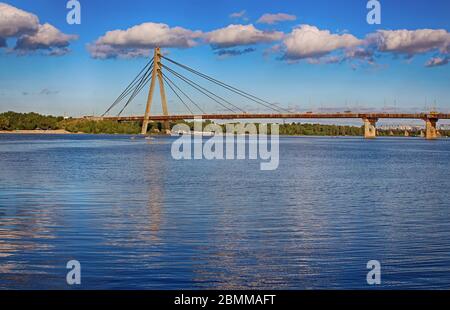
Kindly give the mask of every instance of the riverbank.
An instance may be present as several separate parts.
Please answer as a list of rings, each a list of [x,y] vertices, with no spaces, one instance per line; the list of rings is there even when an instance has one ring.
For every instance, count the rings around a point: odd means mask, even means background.
[[[8,131],[2,130],[1,129],[0,134],[80,134],[78,133],[70,132],[63,129],[59,129],[55,130],[18,130]]]
[[[137,135],[141,133],[142,123],[138,122],[122,122],[107,120],[96,121],[85,119],[71,119],[55,116],[42,115],[35,113],[25,113],[8,112],[4,113],[0,113],[0,134],[105,134],[109,134],[113,135],[122,134]],[[280,136],[363,136],[363,128],[355,126],[327,125],[323,124],[300,123],[294,123],[279,124],[279,132]],[[377,136],[421,136],[424,130],[415,128],[417,129],[407,131],[399,129],[387,130],[377,130]],[[163,124],[158,122],[150,122],[147,134],[159,136],[163,130]],[[170,122],[170,129],[178,124],[183,123],[190,127],[190,131],[195,130],[194,122]],[[450,136],[450,130],[440,130],[441,136]],[[205,130],[208,131],[205,127],[213,122],[205,120],[202,125]],[[216,124],[222,127],[222,132],[226,131],[225,124]],[[255,124],[258,129],[260,124]]]

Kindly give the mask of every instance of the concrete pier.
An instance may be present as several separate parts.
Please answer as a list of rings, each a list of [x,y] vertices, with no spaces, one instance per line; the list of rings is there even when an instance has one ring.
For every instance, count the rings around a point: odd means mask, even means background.
[[[378,120],[378,118],[363,118],[364,126],[364,137],[367,139],[372,139],[376,137],[376,123]]]
[[[426,124],[425,137],[427,140],[433,140],[438,138],[437,124],[438,120],[437,118],[426,118],[425,120]]]

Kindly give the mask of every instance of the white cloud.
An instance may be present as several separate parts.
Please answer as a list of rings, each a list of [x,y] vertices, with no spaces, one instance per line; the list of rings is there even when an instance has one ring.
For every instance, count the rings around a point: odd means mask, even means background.
[[[253,25],[236,25],[232,24],[224,28],[219,29],[206,33],[199,31],[194,31],[178,27],[172,28],[165,24],[161,24],[148,22],[130,28],[125,30],[117,30],[109,31],[95,41],[87,46],[92,57],[101,59],[116,58],[148,57],[151,53],[150,49],[157,47],[189,48],[204,43],[210,44],[213,48],[218,49],[277,41],[282,39],[284,35],[282,32],[272,31],[264,31],[256,29]]]
[[[88,49],[94,58],[130,57],[148,56],[150,48],[159,47],[164,47],[187,48],[198,45],[198,41],[202,36],[202,32],[189,30],[181,27],[174,27],[172,28],[165,24],[149,22],[137,25],[125,30],[117,30],[109,31],[104,35],[99,38],[93,43],[88,45]]]
[[[284,35],[282,32],[274,31],[262,31],[255,28],[252,24],[246,25],[232,24],[227,27],[215,30],[210,32],[205,35],[205,40],[215,48],[225,48],[238,46],[255,44],[260,43],[266,43],[281,40]]]
[[[342,57],[336,56],[324,56],[326,57],[314,58],[308,58],[307,62],[310,64],[334,64],[342,62],[344,60]]]
[[[136,48],[120,47],[116,47],[108,45],[89,44],[87,47],[92,57],[98,59],[121,58],[151,57],[151,53],[148,48]]]
[[[78,39],[76,35],[68,35],[63,33],[53,26],[47,23],[39,26],[38,31],[31,35],[24,35],[20,37],[17,41],[15,49],[23,51],[31,51],[40,49],[44,49],[51,50],[52,55],[59,55],[64,54],[68,51],[67,48],[72,40]]]
[[[257,22],[257,23],[270,24],[270,25],[285,21],[292,21],[296,20],[296,17],[297,16],[284,13],[279,13],[275,14],[265,14],[260,17]]]
[[[116,30],[108,32],[97,40],[97,43],[115,46],[140,47],[154,47],[158,46],[163,47],[192,47],[197,44],[196,40],[201,36],[201,32],[188,30],[181,27],[176,27],[170,28],[168,25],[160,23],[144,23],[125,30]]]
[[[309,63],[316,64],[352,62],[363,64],[376,65],[375,61],[382,53],[401,54],[412,56],[418,53],[437,52],[434,56],[426,65],[430,67],[447,64],[448,60],[447,55],[450,50],[450,34],[445,30],[422,29],[418,30],[381,30],[367,35],[364,40],[360,39],[349,33],[332,33],[328,30],[322,30],[312,25],[299,25],[288,34],[278,31],[266,31],[258,29],[252,24],[232,24],[209,32],[195,31],[179,27],[171,27],[166,24],[160,23],[147,22],[126,29],[109,31],[87,46],[92,57],[101,59],[121,57],[121,58],[150,57],[153,47],[174,48],[189,48],[202,44],[208,44],[212,46],[218,56],[235,56],[255,51],[252,46],[261,43],[269,43],[274,42],[275,46],[265,51],[266,56],[273,53],[282,54],[281,59],[291,63],[304,59]],[[276,14],[264,14],[257,22],[273,24],[283,20],[294,20],[295,16],[282,13]],[[64,47],[68,45],[62,40],[55,40],[51,44],[62,47],[55,52],[64,52]],[[29,40],[29,46],[44,47],[37,42],[43,42],[43,36],[38,36],[39,30],[36,34],[41,40]],[[245,10],[230,15],[235,18],[241,18],[245,16]],[[252,49],[239,49],[239,47],[250,48]],[[3,42],[0,36],[0,47]],[[19,44],[25,40],[18,40]]]
[[[356,59],[363,60],[370,64],[374,64],[375,60],[374,59],[375,55],[373,54],[375,53],[373,49],[365,47],[366,48],[360,47],[354,47],[356,48],[351,48],[346,50],[345,53],[345,59],[351,60]]]
[[[309,58],[318,58],[340,49],[348,49],[353,48],[363,43],[364,42],[349,34],[333,34],[326,30],[319,30],[317,27],[309,25],[302,25],[293,30],[289,35],[287,35],[283,41],[285,51],[284,58],[288,60],[297,60]]]
[[[450,60],[450,58],[448,57],[434,57],[427,61],[428,62],[424,65],[427,67],[430,67],[443,66],[448,64]]]
[[[246,10],[241,10],[243,11],[233,13],[228,16],[231,18],[238,19],[240,18],[244,18],[246,14]]]
[[[394,53],[405,54],[412,57],[415,54],[428,52],[434,50],[438,50],[443,53],[448,53],[450,42],[450,35],[446,30],[440,29],[420,29],[418,30],[380,30],[373,34],[367,35],[367,40],[369,44],[375,44],[378,50],[382,52],[390,52]]]
[[[69,50],[70,41],[79,38],[74,35],[67,35],[48,23],[40,24],[37,16],[33,14],[4,3],[0,3],[0,48],[7,47],[7,38],[16,38],[16,46],[12,51],[22,55],[41,50],[46,50],[46,55],[61,55],[66,54]]]
[[[5,3],[0,3],[0,38],[16,37],[28,33],[32,33],[38,30],[39,24],[39,20],[37,16],[22,10],[14,7]]]

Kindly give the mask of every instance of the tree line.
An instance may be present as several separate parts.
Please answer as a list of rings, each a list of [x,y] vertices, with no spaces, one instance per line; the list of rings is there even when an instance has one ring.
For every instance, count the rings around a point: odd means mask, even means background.
[[[11,112],[0,113],[0,130],[12,131],[17,130],[55,130],[62,129],[74,133],[107,134],[139,134],[141,130],[142,122],[122,122],[106,120],[97,121],[86,119],[81,119],[65,118],[60,116],[44,115],[32,112],[30,113],[19,113]],[[359,136],[363,135],[363,127],[349,126],[297,123],[287,123],[279,125],[279,135],[300,135],[323,136]],[[149,122],[148,133],[157,134],[162,132],[163,124],[160,122]],[[377,135],[384,136],[404,136],[405,132],[398,130],[379,130]],[[194,131],[194,122],[189,122],[178,121],[169,123],[171,128],[179,123],[185,123]],[[450,136],[450,130],[440,130],[441,136]],[[418,136],[421,132],[410,132],[410,136]],[[203,128],[212,122],[208,120],[203,122]],[[221,125],[225,131],[224,124]]]

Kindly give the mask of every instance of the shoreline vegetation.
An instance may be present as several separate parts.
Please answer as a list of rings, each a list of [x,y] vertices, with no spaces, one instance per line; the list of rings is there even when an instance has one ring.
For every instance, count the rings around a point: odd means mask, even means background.
[[[103,121],[96,121],[85,119],[79,119],[65,118],[60,116],[42,115],[34,112],[28,113],[19,113],[11,112],[0,113],[0,134],[129,134],[134,135],[140,133],[142,124],[141,122],[121,122],[105,120]],[[285,136],[363,136],[363,127],[351,126],[330,125],[303,123],[286,123],[279,126],[279,134]],[[147,133],[151,135],[160,135],[162,131],[162,123],[158,122],[151,122]],[[405,136],[405,130],[378,130],[377,134],[380,136]],[[180,121],[176,122],[170,122],[170,127],[180,123],[186,123],[193,131],[194,127],[193,122]],[[421,135],[421,131],[409,131],[408,136],[413,137]],[[441,136],[450,136],[450,130],[445,131],[440,131]],[[203,126],[211,123],[211,121],[204,121]]]

